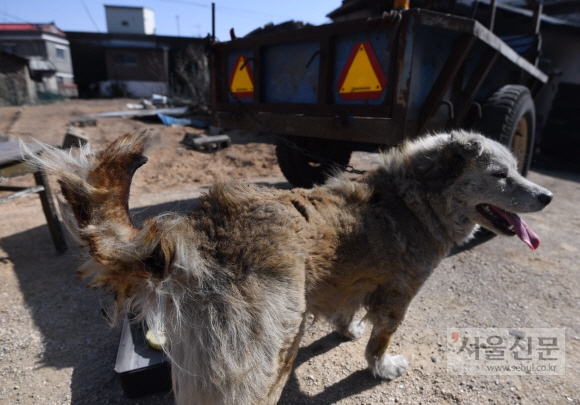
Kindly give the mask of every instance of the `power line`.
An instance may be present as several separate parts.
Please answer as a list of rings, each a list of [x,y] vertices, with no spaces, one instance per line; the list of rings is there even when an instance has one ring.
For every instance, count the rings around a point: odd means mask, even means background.
[[[99,28],[95,21],[93,17],[83,0],[80,0],[80,1],[82,4],[89,17],[91,20],[97,31],[97,32],[101,33],[100,32]]]
[[[210,8],[210,5],[199,3],[192,2],[179,0],[156,0],[158,1],[174,3],[181,4],[198,7],[205,8]]]
[[[285,18],[289,18],[286,16],[282,16],[268,13],[264,13],[257,11],[240,9],[228,7],[221,7],[219,8],[223,11],[237,13],[259,15],[268,17]]]
[[[4,15],[6,17],[14,20],[20,22],[24,23],[28,23],[31,21],[27,21],[19,17],[11,15],[5,12],[0,11],[0,14]]]
[[[228,7],[224,7],[217,5],[217,11],[232,15],[240,15],[235,13],[258,15],[260,15],[268,17],[285,18],[285,17],[257,11],[242,9]],[[157,1],[174,3],[203,8],[210,8],[211,6],[207,4],[200,3],[187,1],[183,0],[157,0]]]
[[[249,16],[255,18],[253,19],[259,18],[263,20],[266,19],[282,19],[287,20],[289,16],[282,16],[270,14],[251,11],[247,10],[227,9],[226,8],[222,9],[220,7],[219,12],[232,16],[246,18]]]

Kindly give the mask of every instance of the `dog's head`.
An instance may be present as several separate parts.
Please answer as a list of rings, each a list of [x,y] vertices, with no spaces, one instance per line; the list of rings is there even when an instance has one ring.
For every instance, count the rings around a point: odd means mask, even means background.
[[[449,134],[437,135],[431,138],[424,138],[423,142],[432,143],[432,147],[424,149],[415,162],[415,173],[431,194],[442,193],[447,205],[447,211],[463,217],[498,234],[512,236],[516,235],[532,249],[539,247],[539,238],[517,214],[540,211],[548,205],[552,199],[552,192],[524,178],[518,171],[517,160],[506,147],[479,134],[460,131],[456,131]]]

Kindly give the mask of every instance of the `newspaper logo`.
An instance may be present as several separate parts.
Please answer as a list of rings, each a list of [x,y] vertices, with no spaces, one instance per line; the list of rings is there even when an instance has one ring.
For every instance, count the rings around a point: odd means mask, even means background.
[[[565,328],[530,328],[520,329],[498,328],[455,328],[447,330],[447,369],[450,374],[461,375],[565,375]]]

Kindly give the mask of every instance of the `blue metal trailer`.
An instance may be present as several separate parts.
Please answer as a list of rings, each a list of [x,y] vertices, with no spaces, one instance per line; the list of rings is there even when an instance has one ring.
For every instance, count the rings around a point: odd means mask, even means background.
[[[405,139],[434,131],[455,128],[475,128],[513,148],[518,156],[522,173],[527,172],[533,147],[535,126],[534,96],[549,78],[476,20],[419,9],[389,12],[378,18],[353,20],[283,32],[246,37],[211,45],[211,87],[212,125],[219,127],[271,132],[279,135],[277,154],[282,171],[294,185],[307,187],[323,180],[329,161],[346,166],[353,150],[369,150],[396,145]]]

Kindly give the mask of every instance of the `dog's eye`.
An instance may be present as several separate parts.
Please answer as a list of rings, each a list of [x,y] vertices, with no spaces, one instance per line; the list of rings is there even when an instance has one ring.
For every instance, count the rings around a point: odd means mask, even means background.
[[[496,172],[491,174],[493,175],[491,176],[498,178],[503,179],[507,178],[507,174],[504,172]]]

